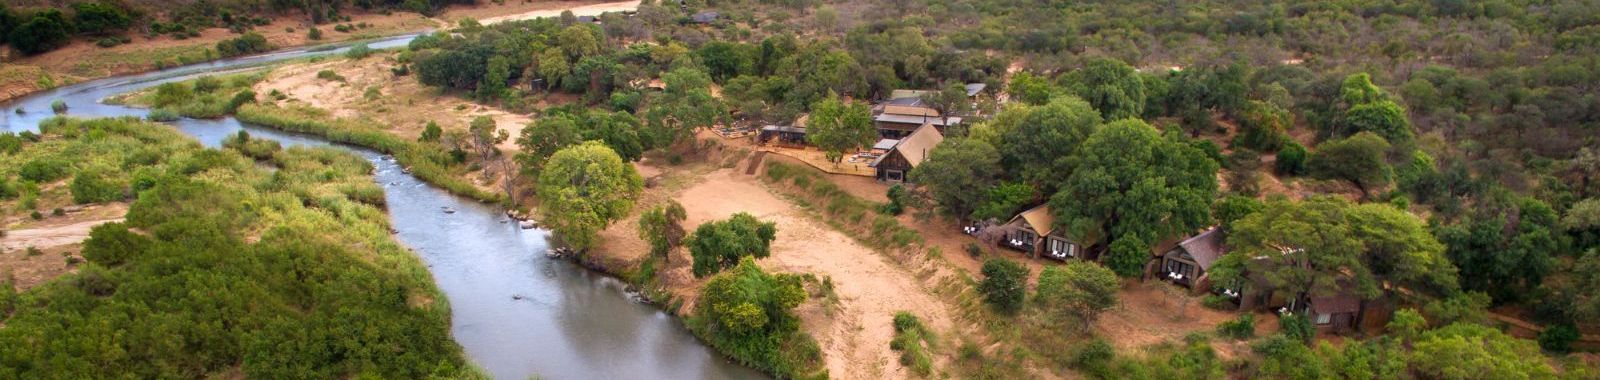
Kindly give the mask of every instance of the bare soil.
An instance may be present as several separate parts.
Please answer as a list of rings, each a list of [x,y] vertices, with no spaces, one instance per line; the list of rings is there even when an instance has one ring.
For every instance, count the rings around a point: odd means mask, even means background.
[[[1127,286],[1119,295],[1120,301],[1119,306],[1101,315],[1095,323],[1095,330],[1120,351],[1136,350],[1142,347],[1164,342],[1181,341],[1189,333],[1213,331],[1219,323],[1236,318],[1235,313],[1221,312],[1204,307],[1199,296],[1190,294],[1187,289],[1176,287],[1160,281],[1151,281]]]
[[[10,276],[19,290],[25,290],[75,270],[75,266],[67,265],[67,257],[72,256],[81,260],[81,242],[88,238],[91,228],[102,224],[121,221],[127,210],[127,203],[112,203],[100,205],[93,205],[67,213],[62,216],[48,216],[41,221],[10,222],[4,237],[0,237],[0,280]],[[29,247],[36,249],[39,254],[29,254]]]

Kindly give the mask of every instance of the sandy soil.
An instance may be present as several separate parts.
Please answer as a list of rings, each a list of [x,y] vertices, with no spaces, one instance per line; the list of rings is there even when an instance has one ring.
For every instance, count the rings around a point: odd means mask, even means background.
[[[101,224],[121,221],[128,207],[124,202],[100,205],[94,205],[72,211],[64,216],[51,216],[39,221],[11,224],[4,237],[0,237],[0,278],[11,276],[19,290],[25,290],[75,270],[75,266],[68,265],[65,258],[72,255],[81,259],[80,250],[81,242],[88,238],[91,229]],[[27,253],[29,247],[35,248],[43,254],[31,255]]]
[[[830,373],[845,378],[909,377],[909,373],[899,364],[896,353],[888,348],[893,336],[892,315],[898,311],[910,311],[918,315],[938,331],[947,331],[951,324],[942,303],[924,290],[913,274],[841,233],[819,223],[792,204],[774,195],[760,185],[755,178],[729,168],[707,174],[704,181],[685,190],[678,198],[688,212],[686,226],[696,226],[709,221],[726,218],[737,212],[748,212],[762,220],[778,223],[778,233],[771,256],[759,262],[764,268],[775,271],[812,274],[832,279],[840,303],[832,312],[814,310],[802,313],[807,329],[817,337],[823,349]]]
[[[559,16],[563,11],[571,10],[575,16],[597,16],[603,13],[629,11],[636,9],[641,2],[638,0],[633,0],[568,7],[545,7],[514,14],[499,13],[503,16],[483,18],[479,21],[486,24],[508,21],[512,21]]]
[[[1126,287],[1119,295],[1121,302],[1119,306],[1101,315],[1095,325],[1098,334],[1105,337],[1121,352],[1163,342],[1174,341],[1180,342],[1189,333],[1201,331],[1213,331],[1218,323],[1235,318],[1234,314],[1209,309],[1204,307],[1199,296],[1190,295],[1186,289],[1174,287],[1157,280]]]

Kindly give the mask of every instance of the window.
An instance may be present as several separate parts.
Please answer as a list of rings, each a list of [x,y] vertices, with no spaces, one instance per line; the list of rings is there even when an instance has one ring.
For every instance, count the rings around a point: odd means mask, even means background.
[[[1318,313],[1316,316],[1315,323],[1319,325],[1331,324],[1331,314],[1322,313]]]
[[[1065,240],[1052,237],[1048,239],[1048,253],[1057,258],[1074,257],[1077,255],[1077,246]]]
[[[900,170],[886,170],[885,173],[886,180],[894,182],[900,182],[904,181],[904,172]]]
[[[1030,231],[1024,230],[1019,230],[1014,234],[1013,239],[1021,242],[1021,244],[1026,244],[1031,245],[1037,238],[1036,234]]]
[[[1179,278],[1174,278],[1173,274],[1184,276],[1185,279],[1192,275],[1193,265],[1188,263],[1176,260],[1168,259],[1165,263],[1165,271],[1169,277],[1175,280]]]

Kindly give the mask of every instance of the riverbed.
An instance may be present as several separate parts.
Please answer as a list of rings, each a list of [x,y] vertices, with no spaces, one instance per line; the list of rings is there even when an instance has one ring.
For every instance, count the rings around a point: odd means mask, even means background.
[[[448,299],[452,314],[452,336],[464,349],[470,361],[498,379],[752,379],[766,376],[726,360],[692,336],[676,317],[636,301],[624,291],[624,283],[563,260],[547,258],[549,231],[521,228],[501,209],[449,194],[405,172],[391,158],[365,148],[333,144],[314,136],[293,134],[227,119],[183,119],[169,123],[209,147],[219,147],[221,139],[245,129],[254,137],[276,140],[286,146],[335,146],[360,155],[374,164],[375,181],[383,186],[397,240],[413,250],[428,267],[436,283]],[[342,53],[345,49],[305,48],[86,82],[42,92],[0,104],[0,132],[37,131],[38,122],[53,116],[49,103],[59,99],[68,104],[68,117],[144,117],[148,110],[100,103],[103,98],[198,76],[246,70],[285,60]],[[414,34],[369,42],[373,48],[403,47]]]

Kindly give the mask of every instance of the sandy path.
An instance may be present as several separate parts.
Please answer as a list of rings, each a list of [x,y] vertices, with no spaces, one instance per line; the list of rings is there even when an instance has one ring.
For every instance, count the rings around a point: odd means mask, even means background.
[[[484,24],[550,17],[557,17],[563,12],[569,10],[576,16],[597,16],[603,13],[629,11],[636,10],[640,3],[639,0],[595,4],[559,9],[550,9],[536,10],[523,13],[487,18],[479,21]]]
[[[820,278],[831,277],[839,300],[838,308],[832,311],[802,310],[805,328],[819,340],[831,375],[842,378],[905,378],[913,376],[898,363],[898,354],[888,347],[893,337],[892,316],[896,311],[911,311],[939,331],[950,331],[951,322],[944,305],[928,293],[912,273],[892,263],[883,256],[859,244],[847,236],[820,223],[790,203],[774,195],[757,183],[755,178],[729,168],[705,175],[704,181],[684,190],[678,198],[689,214],[685,226],[692,228],[708,221],[726,218],[737,212],[746,212],[778,225],[778,234],[770,257],[759,261],[764,268],[775,271],[814,274]]]
[[[91,229],[102,224],[123,221],[121,217],[112,219],[91,220],[56,226],[7,231],[6,236],[0,239],[0,250],[9,251],[24,250],[29,246],[43,249],[79,243],[88,238]]]

